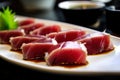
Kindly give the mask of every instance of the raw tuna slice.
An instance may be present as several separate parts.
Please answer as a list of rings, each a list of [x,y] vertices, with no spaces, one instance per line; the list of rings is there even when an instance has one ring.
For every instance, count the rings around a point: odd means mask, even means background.
[[[30,33],[30,34],[35,35],[44,35],[54,32],[60,32],[61,31],[61,27],[58,25],[48,25],[50,26],[45,26],[41,28],[35,30]]]
[[[80,29],[81,30],[72,30],[61,32],[55,33],[51,33],[46,36],[49,37],[50,37],[55,39],[58,43],[66,41],[71,41],[79,37],[81,37],[87,33],[85,31]]]
[[[44,24],[42,23],[33,23],[33,24],[22,26],[17,29],[23,29],[26,34],[29,34],[31,30],[32,31],[36,29],[44,26]]]
[[[53,32],[46,35],[46,36],[50,38],[55,38],[55,36],[59,33],[57,32]]]
[[[31,60],[42,59],[44,60],[45,52],[47,52],[49,49],[50,48],[55,44],[52,43],[30,43],[26,44],[23,44],[21,48],[22,48],[23,58],[23,59],[27,60]]]
[[[45,59],[47,64],[50,65],[64,65],[69,64],[67,65],[76,64],[86,64],[87,62],[87,58],[86,60],[87,55],[86,46],[85,48],[84,44],[80,44],[76,42],[72,42],[68,41],[69,42],[64,42],[59,44],[53,47],[55,48],[48,54],[46,54]]]
[[[31,24],[35,22],[35,20],[31,18],[27,18],[29,19],[25,19],[18,22],[19,27],[20,26],[23,26]]]
[[[10,38],[12,37],[23,36],[25,34],[19,30],[3,30],[5,31],[0,31],[0,43],[4,43],[2,44],[7,43],[9,43]]]
[[[94,54],[98,54],[104,52],[109,51],[114,49],[114,47],[110,39],[110,35],[100,32],[95,32],[97,33],[92,33],[87,35],[82,39],[78,39],[78,41],[84,43],[87,49],[89,55]]]
[[[29,43],[33,41],[39,40],[39,38],[33,37],[24,36],[20,36],[18,37],[14,37],[10,38],[10,43],[13,51],[14,49],[16,51],[17,50],[21,50],[21,47],[23,43]]]
[[[35,42],[40,43],[45,43],[52,42],[52,39],[51,38],[47,38],[47,37],[40,35],[42,36],[34,36],[30,35],[28,36],[24,36],[14,37],[10,38],[10,41],[12,49],[13,50],[15,51],[18,50],[16,51],[21,50],[21,47],[23,43],[30,43],[34,42],[35,44]]]

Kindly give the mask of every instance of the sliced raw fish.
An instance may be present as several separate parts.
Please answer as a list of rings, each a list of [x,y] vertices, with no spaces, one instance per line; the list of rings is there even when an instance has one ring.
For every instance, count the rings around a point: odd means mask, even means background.
[[[40,36],[41,35],[37,36],[34,35],[35,36],[31,35],[27,35],[29,36],[22,36],[14,37],[10,38],[11,47],[13,47],[11,49],[15,51],[17,50],[21,50],[21,47],[23,43],[31,43],[33,42],[36,43],[34,42],[39,43],[48,43],[52,42],[52,39],[50,38],[48,38],[42,35]]]
[[[61,27],[58,25],[50,25],[48,26],[42,27],[35,30],[30,33],[32,35],[44,35],[54,32],[60,32],[61,31]]]
[[[60,65],[69,64],[67,65],[72,64],[86,64],[87,62],[87,58],[86,60],[87,55],[87,51],[85,46],[83,45],[85,44],[80,44],[76,42],[66,41],[68,42],[64,42],[59,44],[55,46],[51,47],[53,48],[53,47],[55,48],[51,50],[49,54],[46,54],[46,55],[45,59],[47,64],[50,65]]]
[[[33,23],[33,24],[22,26],[17,29],[23,29],[26,34],[28,34],[32,31],[39,28],[44,26],[44,24],[42,23]]]
[[[80,29],[81,30],[72,30],[61,32],[55,33],[51,33],[46,36],[49,37],[50,37],[55,39],[58,43],[66,41],[71,41],[79,37],[81,37],[87,33],[85,31]]]
[[[18,21],[18,25],[21,26],[23,26],[31,24],[35,22],[35,20],[31,18],[27,18],[29,19],[23,19],[25,20]]]
[[[9,41],[11,37],[23,36],[24,34],[25,33],[19,30],[3,30],[5,31],[0,31],[0,43],[4,43],[2,44],[7,43],[11,43]]]
[[[45,53],[50,49],[48,48],[50,48],[55,44],[49,43],[26,43],[28,44],[23,44],[21,48],[22,48],[23,58],[23,59],[28,60],[37,60],[35,59],[39,60],[37,59],[43,59],[44,60]]]
[[[78,41],[84,43],[87,49],[89,55],[93,54],[97,54],[108,51],[115,49],[114,48],[113,44],[110,38],[110,35],[102,32],[95,32],[97,33],[92,33],[85,36],[81,39],[80,37],[80,39],[76,39],[76,41]]]

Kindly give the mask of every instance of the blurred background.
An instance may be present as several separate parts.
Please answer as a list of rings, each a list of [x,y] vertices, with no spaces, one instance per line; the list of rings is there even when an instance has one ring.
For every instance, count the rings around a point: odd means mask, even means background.
[[[0,0],[0,10],[2,10],[1,8],[3,7],[10,6],[11,9],[15,12],[16,12],[17,15],[20,15],[25,16],[38,18],[42,19],[46,19],[58,21],[65,22],[65,20],[62,13],[61,12],[58,7],[58,4],[63,1],[76,1],[74,0]],[[105,24],[106,18],[105,20],[105,16],[104,14],[101,18],[101,20],[99,24],[92,26],[84,26],[87,27],[101,31],[105,30],[106,26]],[[113,5],[115,0],[76,0],[79,1],[96,1],[105,3],[105,5],[106,7],[112,5]],[[77,25],[79,25],[78,23]]]

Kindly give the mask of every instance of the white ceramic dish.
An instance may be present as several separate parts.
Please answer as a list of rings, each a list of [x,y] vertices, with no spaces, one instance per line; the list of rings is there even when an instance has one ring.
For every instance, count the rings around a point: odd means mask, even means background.
[[[0,44],[0,58],[1,58],[8,61],[18,65],[23,66],[27,68],[34,69],[40,71],[48,72],[52,73],[63,74],[82,75],[94,75],[92,74],[98,75],[105,74],[103,75],[108,74],[120,74],[120,38],[116,37],[111,35],[111,39],[115,47],[115,49],[114,50],[109,52],[105,54],[95,55],[89,56],[87,57],[88,63],[87,65],[83,66],[71,67],[73,68],[62,66],[64,67],[60,66],[49,66],[45,64],[47,63],[43,62],[35,62],[23,60],[22,54],[15,52],[10,51],[11,48],[10,45]],[[36,21],[40,21],[45,23],[46,24],[57,24],[61,25],[63,30],[72,29],[77,29],[81,28],[85,30],[89,33],[93,32],[97,32],[94,30],[90,29],[80,26],[70,24],[54,21],[38,19],[36,19]],[[21,19],[26,18],[28,17],[18,17],[18,19]]]

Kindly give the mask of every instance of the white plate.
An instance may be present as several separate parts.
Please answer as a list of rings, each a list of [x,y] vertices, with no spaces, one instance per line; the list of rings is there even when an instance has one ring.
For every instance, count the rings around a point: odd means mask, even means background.
[[[89,56],[87,57],[88,63],[87,65],[83,66],[71,67],[73,68],[58,66],[49,66],[45,64],[47,63],[43,62],[35,62],[23,60],[23,58],[22,54],[15,52],[10,51],[11,48],[10,45],[0,44],[0,58],[2,58],[10,62],[14,63],[18,65],[23,66],[28,68],[37,70],[42,71],[53,73],[64,74],[81,75],[90,75],[97,74],[95,75],[106,74],[120,74],[120,38],[116,37],[111,35],[111,39],[115,47],[115,49],[114,50],[109,52],[105,54],[95,55]],[[57,24],[61,25],[63,30],[72,29],[79,29],[81,28],[85,30],[89,33],[96,32],[95,30],[90,29],[83,27],[75,25],[65,23],[54,21],[38,19],[35,20],[38,21],[44,22],[44,23],[49,25],[50,24]],[[19,15],[18,19],[19,19],[28,18],[26,17],[20,17]]]

